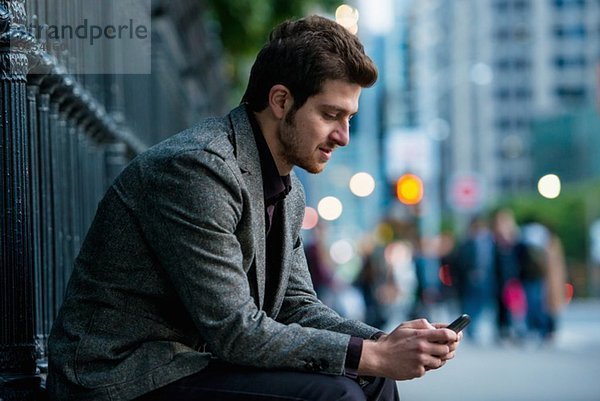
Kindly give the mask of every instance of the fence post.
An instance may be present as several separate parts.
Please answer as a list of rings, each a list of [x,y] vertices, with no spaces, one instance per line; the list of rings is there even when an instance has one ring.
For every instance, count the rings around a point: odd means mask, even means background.
[[[35,314],[34,282],[33,225],[31,215],[30,158],[27,119],[27,87],[28,54],[37,41],[25,30],[26,16],[24,0],[0,0],[0,178],[0,256],[0,350],[0,399],[36,400],[40,385],[40,379],[36,374]]]

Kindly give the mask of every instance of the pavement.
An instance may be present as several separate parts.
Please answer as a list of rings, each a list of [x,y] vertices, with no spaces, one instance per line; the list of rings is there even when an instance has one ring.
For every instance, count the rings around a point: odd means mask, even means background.
[[[600,300],[577,300],[568,305],[561,315],[557,334],[552,343],[527,342],[521,345],[509,344],[498,345],[491,340],[478,345],[464,341],[458,350],[455,358],[439,370],[428,372],[424,377],[408,381],[398,382],[401,401],[588,401],[600,401]]]

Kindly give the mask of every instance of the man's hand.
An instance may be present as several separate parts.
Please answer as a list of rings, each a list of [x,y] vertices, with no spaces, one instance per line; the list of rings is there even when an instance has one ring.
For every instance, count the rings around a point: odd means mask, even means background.
[[[447,356],[446,354],[446,359],[444,360],[448,360],[454,358],[456,350],[458,347],[463,337],[463,333],[461,332],[457,334],[457,338],[456,341],[452,341],[447,343],[450,349],[450,351]],[[445,328],[449,325],[448,324],[442,323],[434,323],[433,326],[437,328]]]
[[[377,341],[364,341],[358,371],[360,375],[388,377],[397,380],[407,380],[423,376],[426,371],[439,368],[444,365],[446,361],[453,358],[461,336],[450,330],[443,324],[432,325],[426,319],[418,319],[401,324],[389,334],[381,336]]]

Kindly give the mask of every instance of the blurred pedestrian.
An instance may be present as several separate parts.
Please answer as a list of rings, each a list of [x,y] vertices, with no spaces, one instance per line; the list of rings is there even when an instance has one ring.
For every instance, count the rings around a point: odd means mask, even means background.
[[[523,225],[521,230],[522,234],[517,250],[520,266],[519,276],[525,292],[527,305],[526,322],[528,331],[533,337],[542,339],[546,337],[549,328],[546,298],[546,282],[548,265],[547,248],[549,241],[549,232],[547,228],[538,222],[532,221]]]
[[[336,275],[335,270],[334,263],[327,251],[326,234],[326,227],[322,224],[318,224],[311,232],[312,236],[306,243],[304,248],[312,283],[318,298],[326,305],[330,307],[344,317],[363,321],[365,319],[366,311],[364,300],[362,295],[358,289]]]
[[[494,238],[487,221],[483,216],[475,216],[470,223],[466,239],[458,245],[452,265],[453,280],[457,289],[461,311],[470,315],[473,323],[466,330],[465,334],[475,341],[479,340],[479,333],[481,329],[481,317],[485,310],[491,309],[494,304],[495,270],[495,249]]]
[[[366,322],[377,322],[379,327],[393,328],[399,322],[408,318],[413,318],[410,312],[414,302],[415,290],[417,286],[417,280],[413,258],[413,246],[407,239],[398,239],[385,243],[377,243],[364,253],[363,265],[355,283],[362,293],[367,305]],[[423,314],[419,318],[424,318]]]
[[[548,340],[553,339],[557,330],[559,317],[561,312],[567,304],[566,290],[567,278],[567,269],[562,242],[552,227],[549,227],[549,239],[546,247],[547,255],[546,284],[546,300],[548,316],[548,327],[546,335]]]
[[[413,260],[415,268],[416,278],[416,284],[415,297],[410,315],[412,318],[425,317],[429,319],[434,315],[436,305],[442,300],[441,283],[439,279],[439,270],[442,264],[441,257],[442,259],[441,249],[442,237],[438,235],[434,236],[422,236],[415,241],[416,245],[413,254]]]
[[[334,274],[325,246],[325,236],[324,231],[325,229],[320,223],[311,230],[312,236],[309,241],[305,242],[304,250],[306,255],[307,263],[314,289],[318,297],[325,303],[331,306],[330,300],[334,289],[334,283],[335,279]]]
[[[361,270],[356,279],[355,284],[362,294],[366,307],[365,320],[367,323],[376,327],[385,327],[390,317],[388,306],[393,302],[398,295],[399,291],[391,265],[387,261],[385,255],[386,246],[379,244],[371,249],[367,254],[363,255]]]
[[[524,335],[525,327],[525,316],[527,308],[523,287],[519,275],[520,269],[518,253],[519,231],[512,209],[502,208],[493,212],[491,220],[491,226],[495,244],[495,274],[496,320],[497,335],[499,340],[520,339]]]

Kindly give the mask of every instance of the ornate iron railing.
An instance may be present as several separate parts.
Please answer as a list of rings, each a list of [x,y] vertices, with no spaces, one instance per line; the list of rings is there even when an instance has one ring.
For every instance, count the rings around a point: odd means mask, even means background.
[[[45,367],[46,339],[62,299],[73,261],[95,212],[96,205],[109,184],[129,160],[148,146],[181,129],[203,116],[224,112],[226,87],[218,44],[205,19],[201,2],[189,0],[149,1],[152,25],[152,75],[84,74],[76,61],[82,56],[76,46],[59,48],[36,37],[28,26],[41,24],[51,17],[59,21],[70,21],[76,11],[57,0],[0,0],[0,350],[0,400],[38,399]],[[118,59],[118,54],[108,54],[97,62],[107,62],[106,57]],[[106,2],[93,2],[101,9]]]

